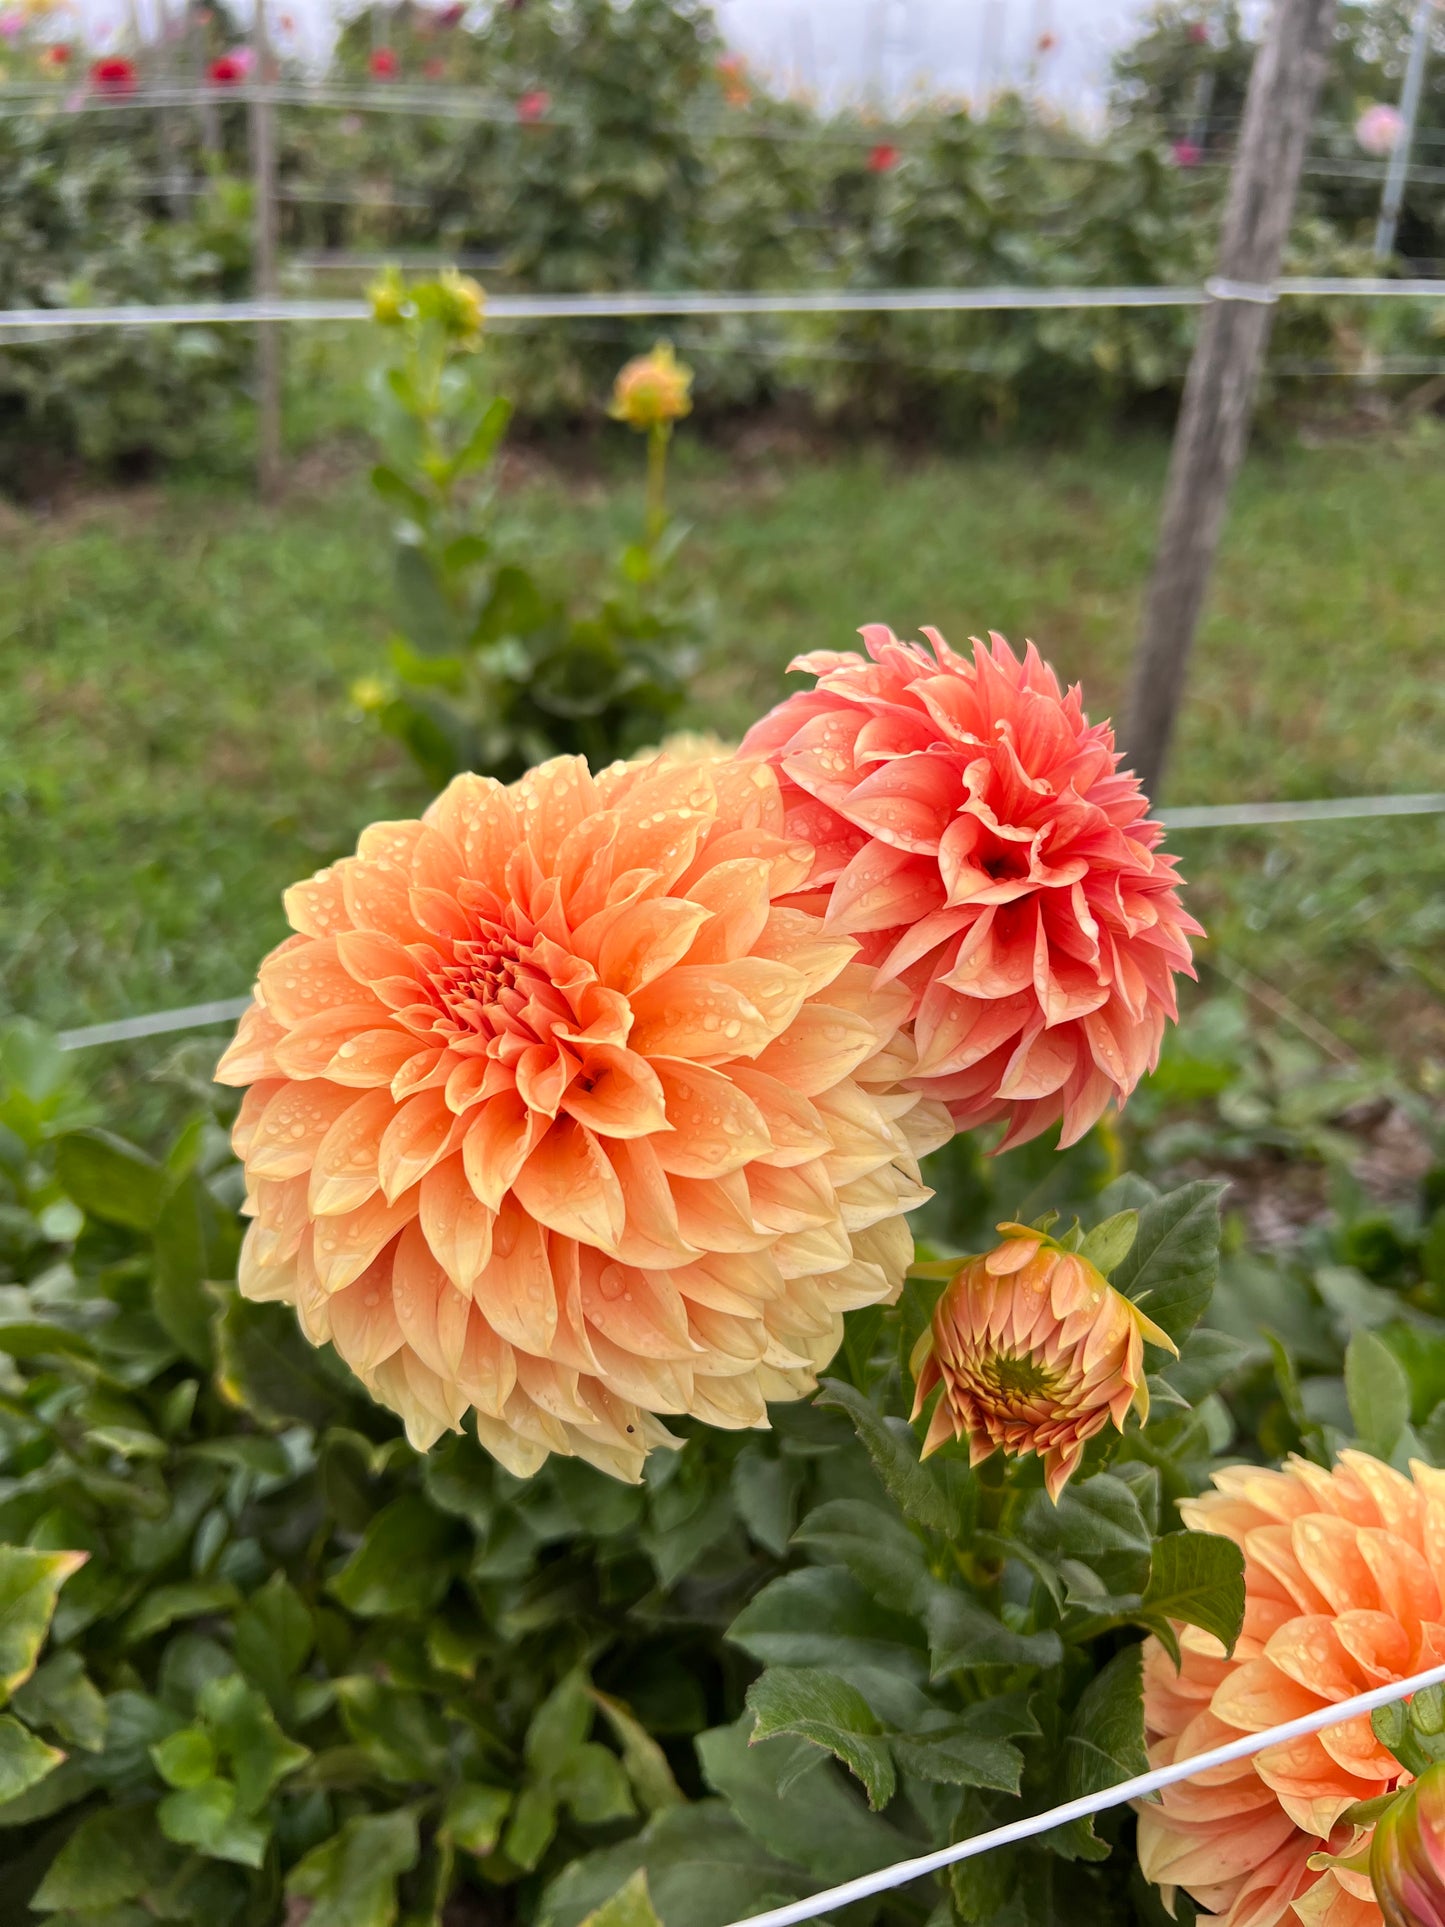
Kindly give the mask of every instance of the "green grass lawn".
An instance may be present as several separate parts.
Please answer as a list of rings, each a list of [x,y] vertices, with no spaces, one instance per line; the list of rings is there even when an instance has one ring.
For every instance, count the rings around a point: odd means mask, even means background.
[[[378,667],[389,621],[388,543],[354,455],[306,458],[284,507],[264,510],[240,487],[193,481],[95,499],[41,521],[6,515],[0,652],[0,1004],[59,1027],[240,991],[282,928],[281,887],[344,850],[367,819],[416,810],[426,798],[407,766],[347,701],[351,680]],[[757,439],[731,456],[685,448],[678,504],[693,527],[689,564],[717,606],[716,654],[697,686],[695,722],[736,730],[781,692],[784,664],[795,649],[846,645],[860,621],[933,622],[955,641],[990,626],[1034,640],[1102,715],[1120,701],[1157,519],[1166,450],[1153,440],[1063,453],[984,449],[957,460]],[[1200,641],[1168,796],[1177,803],[1442,787],[1445,441],[1424,431],[1410,438],[1256,452],[1237,494],[1218,582]],[[1273,982],[1360,1047],[1445,1055],[1441,957],[1445,920],[1445,823],[1424,819],[1378,826],[1179,836],[1196,903],[1229,958]],[[548,576],[583,580],[640,510],[631,450],[613,445],[565,475],[532,458],[515,462],[506,518]]]

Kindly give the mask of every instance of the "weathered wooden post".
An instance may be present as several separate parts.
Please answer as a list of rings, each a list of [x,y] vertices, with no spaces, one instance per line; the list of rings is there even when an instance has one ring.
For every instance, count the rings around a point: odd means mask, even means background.
[[[1212,570],[1228,496],[1245,451],[1257,383],[1269,337],[1278,276],[1335,16],[1335,0],[1277,0],[1268,30],[1255,59],[1229,191],[1216,276],[1211,280],[1188,375],[1167,478],[1158,550],[1147,594],[1123,732],[1125,754],[1151,796],[1157,796],[1184,684],[1188,656]]]
[[[278,299],[276,160],[274,107],[270,95],[274,77],[264,0],[255,0],[254,70],[250,128],[254,209],[254,295],[261,303]],[[257,324],[258,487],[263,500],[274,500],[280,495],[283,479],[282,448],[282,382],[280,322],[264,321]]]

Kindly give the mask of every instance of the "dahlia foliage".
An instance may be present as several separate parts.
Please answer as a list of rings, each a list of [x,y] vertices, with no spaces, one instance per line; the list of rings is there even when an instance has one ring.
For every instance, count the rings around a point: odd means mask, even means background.
[[[1180,1669],[1155,1639],[1144,1649],[1145,1714],[1154,1766],[1181,1759],[1445,1662],[1445,1473],[1417,1462],[1409,1478],[1361,1451],[1347,1451],[1332,1471],[1295,1457],[1279,1471],[1240,1466],[1214,1474],[1215,1491],[1180,1508],[1187,1526],[1234,1540],[1244,1554],[1246,1605],[1242,1634],[1231,1656],[1204,1630],[1185,1628]],[[1370,1828],[1353,1820],[1351,1809],[1393,1791],[1408,1776],[1363,1716],[1170,1788],[1138,1814],[1141,1869],[1166,1892],[1182,1887],[1209,1917],[1233,1927],[1379,1927],[1407,1920],[1419,1927],[1437,1916],[1424,1912],[1381,1914],[1369,1871]]]

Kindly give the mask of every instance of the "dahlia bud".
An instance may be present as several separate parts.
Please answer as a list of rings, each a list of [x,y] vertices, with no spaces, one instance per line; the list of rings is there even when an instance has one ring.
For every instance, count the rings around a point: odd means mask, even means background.
[[[1044,1461],[1046,1489],[1055,1501],[1080,1461],[1086,1442],[1111,1420],[1121,1431],[1132,1407],[1146,1420],[1149,1402],[1143,1363],[1144,1340],[1176,1352],[1174,1344],[1084,1256],[1026,1224],[1002,1223],[1004,1242],[988,1254],[965,1261],[946,1287],[910,1362],[916,1379],[915,1420],[935,1385],[943,1388],[923,1448],[925,1457],[951,1437],[968,1440],[973,1465],[1000,1449],[1013,1457],[1037,1453]]]
[[[474,279],[461,274],[455,269],[448,269],[441,276],[439,286],[440,305],[442,318],[450,333],[463,342],[473,343],[481,336],[485,306],[485,292]]]
[[[670,341],[660,341],[649,354],[632,359],[622,368],[615,380],[609,415],[643,433],[680,419],[691,411],[690,389],[693,371],[677,361]]]
[[[1436,1762],[1399,1794],[1375,1826],[1369,1854],[1369,1875],[1386,1927],[1445,1927],[1445,1762]]]
[[[394,267],[387,267],[368,290],[373,319],[386,327],[399,325],[408,317],[410,306],[405,286],[399,273]]]

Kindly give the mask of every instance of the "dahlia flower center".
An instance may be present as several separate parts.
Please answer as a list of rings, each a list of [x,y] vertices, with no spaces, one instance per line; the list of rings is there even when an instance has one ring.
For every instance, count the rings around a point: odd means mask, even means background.
[[[552,984],[525,947],[511,933],[497,925],[484,922],[476,939],[455,942],[451,962],[434,975],[433,983],[443,1014],[436,1028],[457,1042],[470,1038],[489,1039],[507,1031],[527,1030],[535,1035],[552,1028],[545,1018],[565,1018],[571,1014],[563,1007]]]
[[[980,1361],[978,1370],[982,1386],[1003,1406],[1024,1406],[1052,1393],[1058,1385],[1058,1375],[1034,1356],[1027,1354],[994,1353]]]

